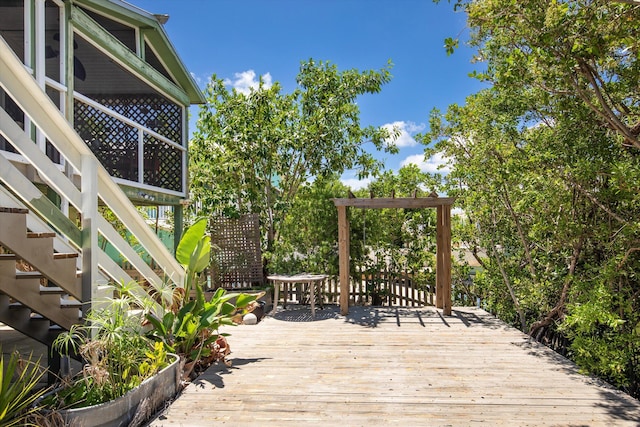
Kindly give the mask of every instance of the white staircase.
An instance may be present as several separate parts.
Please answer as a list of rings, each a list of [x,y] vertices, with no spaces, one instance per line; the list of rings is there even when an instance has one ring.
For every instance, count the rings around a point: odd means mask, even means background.
[[[133,205],[63,115],[4,40],[0,36],[0,85],[25,114],[25,119],[57,149],[66,168],[52,162],[33,141],[31,132],[27,132],[0,107],[0,132],[20,154],[22,163],[18,167],[0,151],[0,245],[10,253],[0,256],[0,321],[46,344],[50,344],[57,331],[70,328],[73,324],[82,321],[80,308],[90,307],[101,293],[100,288],[107,280],[128,283],[133,279],[98,246],[98,237],[106,240],[132,265],[151,287],[159,285],[165,280],[182,287],[185,275],[183,269],[147,224]],[[99,203],[108,206],[122,224],[135,238],[152,261],[163,268],[163,274],[158,275],[138,253],[97,210]],[[48,186],[60,196],[62,203],[58,206],[49,200],[33,182]],[[82,225],[72,221],[65,206],[75,209],[82,219]],[[34,271],[25,273],[15,267],[27,263]],[[140,286],[137,292],[146,292]],[[65,168],[73,173],[64,173]]]
[[[82,321],[81,303],[78,299],[82,293],[77,268],[78,253],[60,253],[54,251],[53,243],[56,233],[30,232],[27,228],[26,220],[27,210],[12,208],[0,208],[0,245],[11,252],[0,254],[0,321],[25,334],[45,344],[49,345],[61,329],[67,330],[74,324]],[[25,271],[24,266],[28,266],[30,271]],[[19,270],[18,265],[24,267]]]

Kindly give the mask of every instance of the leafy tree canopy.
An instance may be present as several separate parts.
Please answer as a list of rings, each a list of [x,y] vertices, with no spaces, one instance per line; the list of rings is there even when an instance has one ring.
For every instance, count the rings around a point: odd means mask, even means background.
[[[640,5],[629,2],[595,1],[520,1],[478,0],[455,3],[466,11],[471,32],[470,42],[487,68],[474,76],[492,85],[467,98],[465,105],[451,105],[445,114],[433,111],[430,132],[422,137],[425,144],[432,144],[427,153],[441,152],[451,163],[451,172],[443,180],[444,191],[457,198],[469,219],[453,232],[476,254],[483,268],[475,280],[476,290],[486,307],[543,341],[560,335],[569,342],[569,353],[583,368],[637,395],[640,391],[639,340],[640,272],[640,197],[635,189],[640,178],[639,150],[640,116],[639,92],[640,84],[639,44]],[[449,40],[448,49],[454,49],[456,44]]]
[[[366,176],[382,167],[363,147],[364,142],[372,142],[376,148],[395,152],[394,135],[382,128],[360,126],[357,100],[360,95],[378,93],[391,78],[391,64],[380,70],[359,71],[355,69],[340,71],[333,63],[310,60],[302,62],[297,79],[298,88],[290,94],[283,94],[278,83],[269,88],[261,81],[259,87],[246,94],[227,88],[222,80],[214,75],[206,89],[207,104],[201,108],[190,150],[191,192],[201,211],[208,212],[223,210],[230,215],[248,212],[260,212],[266,231],[268,250],[277,239],[278,226],[285,218],[296,193],[306,180],[342,173],[345,169],[357,168],[361,176]]]
[[[618,2],[606,0],[554,1],[529,0],[514,2],[498,0],[466,1],[458,0],[454,6],[466,10],[471,31],[470,45],[478,49],[477,59],[487,64],[487,70],[474,76],[487,81],[504,90],[523,87],[538,91],[546,98],[546,112],[562,113],[566,99],[578,98],[590,111],[589,120],[595,121],[615,134],[618,143],[640,149],[640,101],[638,90],[640,79],[640,2]],[[458,44],[449,41],[450,52]]]

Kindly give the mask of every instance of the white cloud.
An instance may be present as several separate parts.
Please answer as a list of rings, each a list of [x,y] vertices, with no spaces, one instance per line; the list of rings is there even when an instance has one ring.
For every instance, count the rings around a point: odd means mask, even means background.
[[[421,171],[429,173],[441,173],[445,174],[450,172],[451,169],[449,164],[449,160],[440,153],[438,153],[426,160],[423,154],[411,155],[401,162],[401,166],[405,166],[409,164],[414,164],[418,166]]]
[[[248,95],[251,89],[257,89],[259,86],[259,80],[254,70],[249,70],[234,74],[234,80],[227,79],[223,80],[225,85],[230,85],[239,92]],[[272,86],[272,77],[269,72],[262,76],[264,87],[268,89]]]
[[[412,122],[398,121],[383,125],[382,127],[388,130],[392,134],[398,131],[399,135],[395,142],[395,143],[398,148],[415,146],[419,143],[413,138],[414,134],[425,129],[426,125],[422,123],[420,124],[416,124]]]
[[[355,178],[346,178],[342,177],[341,181],[345,186],[349,187],[353,191],[365,188],[371,183],[371,179],[370,178],[362,179],[362,180]]]

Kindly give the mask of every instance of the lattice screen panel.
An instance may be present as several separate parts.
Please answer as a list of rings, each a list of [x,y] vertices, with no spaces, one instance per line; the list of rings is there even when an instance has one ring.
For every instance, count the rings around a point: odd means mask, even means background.
[[[178,149],[155,138],[145,135],[144,142],[144,183],[150,185],[176,191],[182,191],[182,152]]]
[[[181,143],[182,139],[182,108],[178,105],[172,103],[160,96],[150,95],[130,95],[122,94],[108,97],[91,96],[95,101],[120,114],[138,123],[177,143]]]
[[[111,176],[138,182],[138,133],[137,129],[113,118],[102,111],[80,102],[76,102],[74,111],[75,115],[74,120],[76,131],[90,148]]]
[[[264,283],[260,244],[259,216],[255,214],[249,214],[237,219],[218,217],[211,219],[211,232],[212,252],[214,261],[212,265],[212,281],[215,287],[236,288],[245,288]]]
[[[143,154],[143,183],[152,186],[177,191],[183,191],[183,156],[180,150],[147,134],[144,135],[144,153],[138,151],[138,130],[107,114],[80,101],[76,101],[74,113],[76,130],[112,176],[136,182],[139,181],[138,159]],[[182,142],[182,110],[180,106],[172,103],[162,97],[152,95],[119,95],[111,97],[92,97],[95,101],[177,143]]]

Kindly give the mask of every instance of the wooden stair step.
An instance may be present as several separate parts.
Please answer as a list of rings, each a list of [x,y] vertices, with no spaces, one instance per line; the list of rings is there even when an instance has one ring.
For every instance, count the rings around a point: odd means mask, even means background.
[[[79,254],[77,253],[54,253],[53,256],[54,259],[63,259],[78,258]]]
[[[16,271],[16,279],[40,279],[45,277],[38,271]]]
[[[54,324],[46,317],[41,315],[41,314],[34,312],[32,312],[30,316],[30,322],[33,322],[34,325],[40,325],[44,324],[50,331]]]
[[[40,273],[29,273],[15,275],[21,279],[33,279],[46,277],[50,283],[64,288],[72,295],[79,298],[81,294],[81,288],[78,283],[76,275],[78,254],[73,254],[74,250],[61,250],[57,256],[54,246],[54,240],[57,235],[56,233],[39,228],[35,230],[27,229],[26,220],[26,215],[16,215],[5,213],[0,213],[0,221],[3,225],[0,229],[0,238],[5,246],[11,250],[20,259],[33,266]],[[4,273],[8,273],[7,268],[9,262],[3,262]]]
[[[75,300],[60,298],[60,308],[65,309],[71,309],[75,308],[77,309],[81,309],[83,304],[79,301]],[[29,307],[20,302],[11,302],[8,307],[9,309],[16,310],[20,310],[24,309],[27,310],[31,310],[32,316],[36,320],[38,318],[33,316],[39,316],[47,320],[51,320],[47,318],[34,311]]]
[[[53,238],[57,236],[58,235],[54,232],[27,232],[27,237],[30,238]]]
[[[9,254],[4,253],[6,254],[0,254],[0,261],[3,260],[16,260],[18,259],[16,255],[15,254],[7,253]]]
[[[65,299],[61,299],[60,307],[65,308],[81,308],[83,304],[79,301],[77,300]]]
[[[22,309],[31,310],[27,306],[19,302],[14,301],[14,302],[9,303],[8,308],[12,310],[24,310]]]
[[[67,291],[62,288],[55,286],[42,286],[41,284],[40,289],[40,294],[59,294],[64,295],[62,294],[67,294]]]
[[[34,312],[32,312],[30,318],[31,321],[38,322],[49,322],[48,330],[53,331],[57,331],[61,332],[65,330],[65,329],[54,323],[49,319],[46,317],[41,315],[41,314]]]
[[[28,209],[20,208],[14,208],[0,207],[0,213],[11,213],[22,214],[26,214],[29,212]]]
[[[32,312],[30,316],[30,320],[39,321],[44,320],[49,321],[49,319],[36,312]]]

